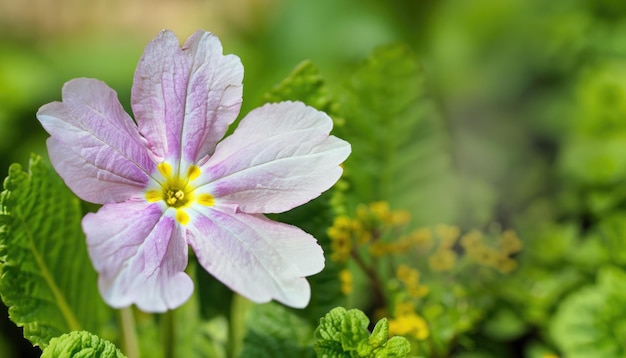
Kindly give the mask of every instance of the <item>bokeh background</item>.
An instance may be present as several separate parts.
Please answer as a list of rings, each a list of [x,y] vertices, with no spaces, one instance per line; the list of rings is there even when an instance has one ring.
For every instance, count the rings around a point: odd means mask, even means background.
[[[544,268],[537,276],[517,278],[519,282],[550,282],[568,269],[568,285],[552,289],[535,308],[538,316],[526,317],[507,339],[513,348],[505,354],[524,357],[525,349],[545,326],[560,299],[570,291],[595,281],[595,272],[604,264],[625,264],[621,257],[612,259],[604,250],[625,252],[621,233],[604,242],[584,238],[611,217],[619,232],[626,203],[626,23],[626,2],[619,0],[475,0],[226,0],[0,0],[0,169],[4,174],[12,162],[26,163],[32,151],[45,157],[45,134],[34,116],[41,104],[60,99],[62,83],[77,77],[99,78],[117,91],[122,103],[129,111],[133,71],[146,43],[164,28],[173,30],[182,41],[199,27],[219,35],[226,53],[238,54],[245,67],[243,114],[262,103],[263,95],[302,61],[310,58],[330,87],[342,85],[350,71],[380,45],[405,42],[416,55],[425,73],[427,87],[441,115],[449,149],[445,154],[460,179],[471,188],[454,210],[465,211],[456,224],[464,228],[494,223],[518,229],[525,242],[526,263]],[[28,344],[7,318],[5,308],[0,319],[0,357],[28,355]],[[519,300],[508,297],[507,307],[515,312],[527,298],[527,286],[519,285]],[[539,234],[532,228],[549,227]],[[584,254],[597,255],[585,261]],[[437,204],[424,201],[425,207]]]

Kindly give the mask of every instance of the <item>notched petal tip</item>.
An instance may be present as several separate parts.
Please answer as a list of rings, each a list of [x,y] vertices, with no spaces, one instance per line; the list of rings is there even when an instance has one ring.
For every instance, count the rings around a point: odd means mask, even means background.
[[[205,210],[203,215],[198,215],[193,225],[189,226],[191,234],[188,239],[201,265],[209,272],[234,291],[257,303],[267,302],[274,299],[288,306],[299,308],[305,307],[310,299],[310,287],[306,277],[320,272],[324,266],[324,257],[322,249],[314,238],[297,227],[272,221],[260,215],[251,215],[240,213],[223,212],[218,210]]]
[[[223,48],[218,38],[211,33],[201,30],[197,31],[187,39],[181,48],[180,42],[172,32],[165,30],[149,43],[139,61],[134,78],[131,102],[140,131],[151,145],[150,148],[158,158],[175,159],[187,164],[196,163],[202,158],[213,153],[216,143],[221,139],[238,115],[242,99],[243,67],[238,57],[233,55],[223,55]]]
[[[84,200],[95,203],[117,202],[126,200],[139,192],[145,185],[154,165],[145,145],[145,141],[139,134],[130,116],[125,112],[118,99],[116,92],[101,81],[89,78],[76,78],[65,83],[62,92],[62,102],[52,102],[41,107],[36,116],[50,136],[47,142],[49,155],[53,166],[73,192]]]
[[[265,105],[250,112],[241,122],[233,134],[219,143],[214,155],[204,164],[203,171],[207,173],[203,180],[211,185],[214,195],[222,202],[237,204],[245,213],[280,213],[303,204],[317,197],[332,186],[341,177],[342,169],[338,166],[350,155],[351,147],[347,142],[329,134],[333,125],[332,120],[326,113],[319,111],[300,102],[279,102]]]
[[[184,229],[176,224],[173,218],[163,214],[158,204],[137,201],[105,205],[96,213],[86,215],[82,222],[87,239],[89,253],[95,268],[99,275],[99,289],[106,303],[115,308],[126,307],[132,304],[147,312],[161,312],[181,306],[193,293],[193,282],[184,271],[187,265],[187,245],[184,235]]]

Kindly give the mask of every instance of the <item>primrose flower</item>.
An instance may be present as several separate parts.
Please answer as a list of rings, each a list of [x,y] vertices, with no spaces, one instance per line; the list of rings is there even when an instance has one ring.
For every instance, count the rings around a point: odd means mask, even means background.
[[[50,136],[47,142],[51,162],[68,186],[83,200],[104,205],[97,213],[86,214],[82,222],[90,256],[99,277],[99,289],[106,303],[117,308],[135,304],[144,311],[160,312],[180,306],[191,296],[194,283],[184,271],[188,262],[188,244],[192,247],[199,262],[205,269],[233,290],[255,302],[264,302],[274,299],[292,307],[304,307],[310,299],[310,287],[305,277],[320,272],[324,265],[323,251],[314,238],[297,227],[268,220],[262,213],[280,213],[307,202],[331,187],[342,174],[339,164],[350,154],[350,144],[329,134],[333,123],[326,114],[298,102],[268,104],[252,111],[242,119],[233,134],[221,140],[238,115],[242,100],[243,68],[238,56],[222,54],[222,47],[217,37],[204,31],[194,33],[182,47],[173,32],[163,31],[147,45],[135,72],[131,101],[136,123],[123,109],[114,91],[99,80],[82,78],[69,81],[63,87],[62,102],[49,103],[40,108],[37,117]]]

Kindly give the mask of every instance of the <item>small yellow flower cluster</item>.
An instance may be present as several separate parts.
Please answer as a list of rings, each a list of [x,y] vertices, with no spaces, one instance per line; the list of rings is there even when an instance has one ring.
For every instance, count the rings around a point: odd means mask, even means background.
[[[429,259],[429,265],[432,270],[438,272],[443,272],[452,270],[457,260],[457,254],[453,249],[454,246],[460,234],[460,231],[458,227],[440,224],[436,226],[435,231],[439,239],[439,245],[436,250]]]
[[[403,225],[409,222],[411,214],[404,210],[391,211],[390,208],[389,203],[385,201],[372,202],[368,206],[362,205],[357,206],[357,219],[364,221],[380,221],[383,225],[391,227],[396,226]]]
[[[523,246],[521,241],[515,232],[511,230],[507,230],[501,233],[500,240],[500,244],[502,252],[510,254],[514,254],[515,253],[520,252]]]
[[[429,337],[430,333],[427,323],[422,317],[415,313],[413,304],[409,302],[404,302],[396,305],[394,314],[394,318],[389,320],[389,335],[411,336],[418,340],[424,340]]]
[[[338,262],[344,262],[348,260],[355,245],[362,245],[369,244],[369,251],[375,257],[379,257],[384,255],[390,251],[408,250],[411,245],[407,242],[386,243],[380,240],[386,233],[404,225],[410,220],[410,214],[404,210],[395,211],[391,211],[388,203],[383,201],[357,206],[355,218],[351,218],[345,215],[341,215],[335,218],[333,225],[326,231],[331,241],[331,247],[332,249],[331,260]]]
[[[352,250],[352,233],[355,226],[353,220],[344,215],[342,215],[335,218],[332,226],[326,231],[331,241],[331,247],[332,251],[331,258],[333,261],[342,262],[347,261]]]
[[[416,249],[419,251],[428,251],[432,245],[432,231],[428,228],[419,228],[404,236],[399,237],[395,242],[383,242],[379,241],[372,243],[369,249],[371,255],[375,257],[381,257],[390,254],[398,254],[405,253],[412,249]]]
[[[339,272],[339,278],[341,285],[341,292],[345,295],[347,295],[351,293],[353,289],[353,277],[351,271],[348,269],[344,269]]]
[[[416,245],[417,248],[421,251],[427,251],[432,247],[433,243],[433,236],[430,228],[420,228],[411,232],[408,237],[409,241]]]
[[[420,284],[420,275],[419,271],[408,266],[404,264],[400,264],[396,271],[396,275],[399,280],[404,284],[410,297],[415,298],[420,298],[425,296],[429,291],[428,287]]]
[[[472,260],[480,265],[493,268],[502,273],[511,273],[517,266],[517,262],[509,256],[522,250],[522,243],[515,232],[507,230],[500,234],[495,248],[487,245],[481,232],[475,231],[470,232],[464,235],[461,239],[461,245],[465,250],[468,257]]]

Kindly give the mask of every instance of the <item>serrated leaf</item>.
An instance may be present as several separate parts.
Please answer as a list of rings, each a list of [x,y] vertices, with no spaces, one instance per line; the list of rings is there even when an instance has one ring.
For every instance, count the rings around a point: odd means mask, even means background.
[[[373,330],[371,335],[368,340],[369,345],[376,348],[383,346],[388,339],[389,333],[389,324],[387,318],[383,318],[379,321],[378,321]]]
[[[408,356],[411,349],[409,341],[403,337],[396,336],[389,339],[384,346],[380,349],[374,352],[374,358],[403,358]]]
[[[87,254],[85,239],[80,226],[81,214],[79,202],[53,170],[42,163],[41,158],[33,156],[30,161],[28,172],[23,171],[20,165],[15,164],[10,167],[8,176],[4,182],[4,190],[0,196],[0,212],[10,219],[0,229],[0,296],[9,309],[10,319],[19,326],[24,326],[24,336],[35,345],[45,347],[50,339],[71,331],[86,329],[97,333],[104,328],[104,322],[111,317],[112,312],[102,301],[97,290],[96,281],[97,277]]]
[[[367,342],[369,336],[369,332],[367,329],[369,323],[369,319],[367,317],[361,310],[351,309],[345,313],[343,321],[341,325],[341,340],[343,349],[347,351],[352,350],[358,350],[360,342]]]
[[[314,353],[311,348],[313,335],[313,328],[303,319],[299,317],[285,307],[275,303],[269,303],[261,305],[255,305],[250,311],[246,320],[248,329],[244,338],[242,351],[240,357],[245,358],[286,357],[314,357]]]
[[[320,357],[348,357],[350,356],[348,352],[344,352],[342,345],[342,323],[347,312],[345,308],[341,307],[336,307],[327,313],[324,317],[320,319],[320,323],[315,332],[315,336],[316,340],[314,344],[314,348],[319,358]]]
[[[94,357],[103,358],[126,358],[114,344],[86,331],[74,331],[52,339],[49,344],[43,352],[41,358],[90,358]]]
[[[388,340],[388,323],[387,319],[381,319],[376,325],[371,336],[367,329],[369,320],[362,311],[357,309],[345,310],[342,306],[333,309],[320,319],[320,323],[315,332],[315,338],[314,349],[318,356],[327,358],[336,357],[395,357],[402,358],[407,356],[410,352],[410,345],[407,339],[403,337],[394,337]]]
[[[335,104],[327,90],[324,81],[320,75],[318,69],[312,62],[307,60],[301,63],[290,73],[288,77],[272,88],[272,90],[265,94],[265,98],[266,102],[276,102],[290,100],[297,101],[301,101],[308,105],[325,112],[332,116],[335,110]]]
[[[353,151],[345,164],[347,178],[351,183],[352,194],[360,203],[387,199],[393,208],[402,208],[410,211],[417,226],[443,222],[454,222],[456,205],[450,191],[455,189],[456,184],[450,165],[447,135],[443,129],[441,117],[427,91],[423,72],[414,54],[405,45],[391,45],[379,48],[355,71],[340,94],[340,114],[345,120],[345,126],[337,128],[337,135],[351,143]]]
[[[600,270],[597,284],[579,289],[566,298],[559,307],[550,325],[550,332],[557,346],[562,352],[564,356],[575,358],[592,357],[623,357],[626,353],[626,348],[623,344],[623,338],[626,334],[626,326],[623,322],[626,316],[626,309],[623,304],[626,299],[626,272],[613,266]]]
[[[608,253],[612,260],[617,264],[622,265],[626,264],[626,243],[624,239],[626,236],[626,215],[622,212],[617,212],[611,214],[604,218],[602,220],[599,226],[601,234],[604,239],[604,243]]]

